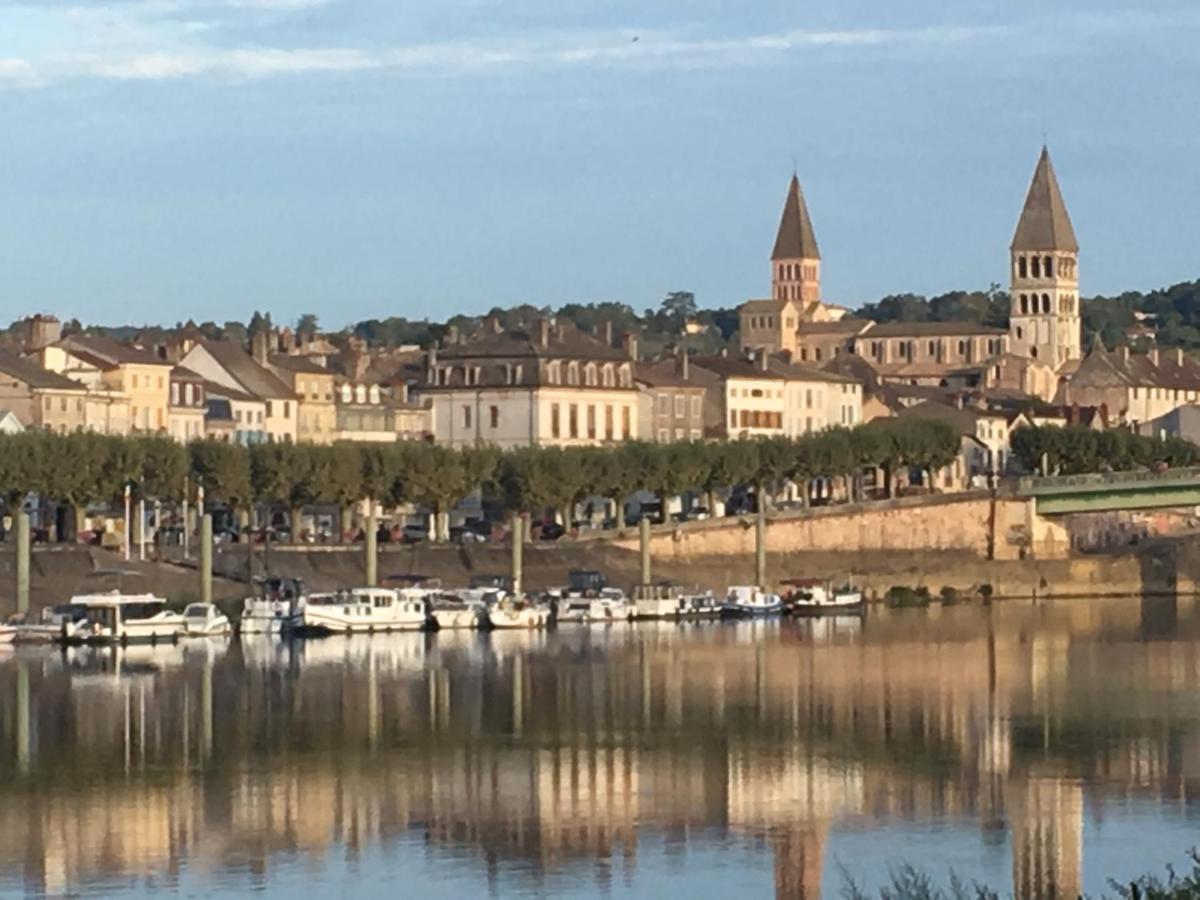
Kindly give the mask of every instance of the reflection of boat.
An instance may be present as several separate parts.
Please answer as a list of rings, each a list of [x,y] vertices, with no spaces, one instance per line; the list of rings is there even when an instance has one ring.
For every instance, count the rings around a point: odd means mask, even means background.
[[[726,600],[722,607],[722,615],[731,618],[741,618],[780,615],[784,609],[784,603],[779,595],[767,592],[756,586],[734,586],[729,588]]]
[[[551,619],[551,611],[548,607],[533,603],[525,598],[516,598],[508,596],[496,603],[489,611],[490,626],[497,629],[532,629],[545,628]]]
[[[680,586],[665,582],[656,584],[639,585],[634,588],[633,597],[634,616],[639,619],[666,619],[715,617],[721,614],[721,604],[711,592],[689,594]]]
[[[0,624],[0,645],[14,643],[18,635],[18,626],[15,624]]]
[[[229,620],[214,604],[206,603],[192,603],[185,608],[183,616],[183,635],[189,637],[218,637],[230,635],[232,629]]]
[[[167,610],[166,601],[151,594],[124,594],[115,591],[105,594],[80,595],[72,598],[70,605],[84,607],[85,619],[82,629],[65,626],[57,639],[66,642],[81,639],[91,644],[172,641],[179,637],[183,627],[183,615]]]
[[[387,634],[354,634],[343,639],[295,642],[290,642],[291,656],[287,658],[289,665],[294,664],[302,669],[330,666],[357,669],[371,668],[380,672],[405,672],[423,669],[427,653],[427,635],[415,632]]]
[[[430,623],[428,592],[420,588],[398,589],[362,587],[331,593],[311,595],[296,602],[288,629],[303,633],[363,633],[422,630]]]
[[[255,596],[245,598],[237,629],[242,634],[277,634],[283,631],[292,612],[293,604],[304,596],[303,583],[297,579],[285,578],[268,578],[259,582]]]
[[[819,579],[793,579],[782,583],[791,589],[785,600],[785,604],[790,612],[796,615],[844,615],[860,611],[863,607],[862,593],[847,585],[839,588],[834,588],[831,582]]]

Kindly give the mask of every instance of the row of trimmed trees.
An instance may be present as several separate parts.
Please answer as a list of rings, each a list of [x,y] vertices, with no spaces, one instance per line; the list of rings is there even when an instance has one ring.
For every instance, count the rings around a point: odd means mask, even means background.
[[[412,503],[434,512],[443,537],[453,504],[479,488],[505,511],[541,515],[552,509],[570,523],[573,508],[588,497],[604,497],[617,503],[641,489],[666,499],[689,491],[713,495],[743,485],[768,498],[788,482],[804,483],[815,478],[843,479],[849,499],[861,497],[860,473],[873,467],[882,470],[892,493],[900,470],[937,470],[952,462],[959,449],[959,435],[944,423],[908,418],[879,420],[853,429],[838,428],[797,439],[775,438],[749,441],[660,444],[629,442],[609,447],[570,448],[534,447],[502,452],[489,446],[457,451],[425,443],[305,445],[267,444],[245,447],[206,440],[184,446],[160,437],[109,437],[86,433],[62,435],[37,431],[0,436],[0,493],[12,507],[30,493],[74,509],[77,528],[88,505],[120,501],[128,485],[134,497],[174,503],[187,498],[193,502],[202,487],[205,499],[244,513],[257,503],[280,504],[291,511],[294,535],[302,508],[317,504],[337,505],[348,523],[351,509],[362,501],[374,501],[390,508]]]
[[[1070,475],[1111,471],[1129,471],[1165,465],[1171,467],[1186,467],[1200,464],[1200,447],[1186,439],[1170,436],[1158,439],[1119,429],[1098,431],[1080,426],[1061,427],[1040,426],[1022,428],[1013,433],[1011,442],[1013,455],[1026,470],[1051,475]]]

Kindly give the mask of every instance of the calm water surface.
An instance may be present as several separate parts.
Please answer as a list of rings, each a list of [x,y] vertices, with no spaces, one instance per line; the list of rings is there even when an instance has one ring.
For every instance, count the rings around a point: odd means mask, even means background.
[[[0,895],[362,897],[576,896],[797,897],[839,896],[848,878],[877,888],[895,863],[913,862],[943,880],[951,870],[1026,898],[1104,892],[1107,882],[1180,862],[1200,837],[1200,670],[1200,612],[1180,601],[1078,602],[875,614],[867,620],[561,629],[554,633],[412,635],[283,643],[270,640],[107,651],[10,651],[0,659]]]

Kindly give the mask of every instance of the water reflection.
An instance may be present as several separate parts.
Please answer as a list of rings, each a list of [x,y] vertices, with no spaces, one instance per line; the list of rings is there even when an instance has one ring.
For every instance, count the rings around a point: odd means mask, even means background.
[[[835,895],[840,865],[879,872],[880,860],[840,857],[834,848],[854,835],[914,827],[969,836],[984,854],[997,846],[1010,856],[1003,888],[1029,898],[1065,897],[1104,887],[1110,861],[1089,854],[1087,821],[1116,820],[1136,802],[1185,823],[1194,812],[1190,789],[1200,772],[1200,628],[1193,608],[1172,609],[1169,628],[1140,603],[1080,603],[877,614],[866,621],[758,622],[524,632],[413,634],[288,643],[267,638],[147,648],[18,652],[0,658],[0,889],[111,894],[179,887],[204,891],[270,885],[304,859],[298,893],[320,896],[346,874],[332,863],[395,873],[431,857],[476,894],[503,876],[512,890],[663,894],[672,872],[685,879],[699,866],[663,867],[660,858],[749,857],[779,898]],[[942,853],[935,839],[903,850],[914,863],[939,866]],[[1187,851],[1181,844],[1159,847],[1169,860]]]

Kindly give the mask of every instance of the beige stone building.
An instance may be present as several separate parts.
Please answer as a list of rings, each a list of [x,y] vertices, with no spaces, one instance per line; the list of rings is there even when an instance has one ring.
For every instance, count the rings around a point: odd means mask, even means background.
[[[689,379],[690,363],[686,353],[681,353],[674,362],[674,371],[669,371],[665,366],[655,367],[639,364],[635,368],[634,376],[639,392],[638,433],[646,440],[662,443],[682,441],[701,440],[704,436],[704,404],[707,391],[703,385]]]
[[[207,398],[204,377],[181,366],[176,366],[171,370],[170,379],[169,434],[175,440],[182,443],[205,439],[206,435]]]
[[[114,433],[166,434],[169,428],[171,363],[159,359],[147,351],[120,343],[106,336],[72,335],[42,349],[40,357],[44,367],[85,385],[90,390],[96,420],[103,418],[107,425],[93,429]],[[123,416],[121,406],[128,401],[127,426],[125,432],[116,431]]]
[[[200,374],[208,381],[236,394],[247,395],[262,404],[263,414],[261,429],[268,442],[295,443],[298,438],[298,410],[299,400],[296,393],[264,365],[268,362],[265,345],[258,346],[260,359],[255,359],[239,344],[233,342],[204,340],[199,342],[183,357],[182,365]]]
[[[1048,151],[1043,148],[1011,246],[1011,295],[1010,348],[1015,354],[1040,360],[1057,370],[1081,358],[1082,322],[1078,273],[1079,247]]]
[[[477,334],[431,351],[418,396],[431,400],[437,443],[458,447],[486,444],[507,448],[532,445],[583,446],[616,442],[638,437],[638,392],[632,375],[637,341],[629,337],[622,351],[567,324],[543,319],[527,330],[502,331],[493,319]]]
[[[297,440],[305,443],[328,444],[335,440],[338,429],[338,420],[335,402],[335,374],[319,362],[318,358],[302,355],[275,354],[270,357],[269,368],[297,397]]]
[[[1153,421],[1183,406],[1200,402],[1200,363],[1179,349],[1171,350],[1154,349],[1145,354],[1133,354],[1126,346],[1114,351],[1107,351],[1098,340],[1072,374],[1062,383],[1057,400],[1061,405],[1103,408],[1112,422],[1134,426]]]

